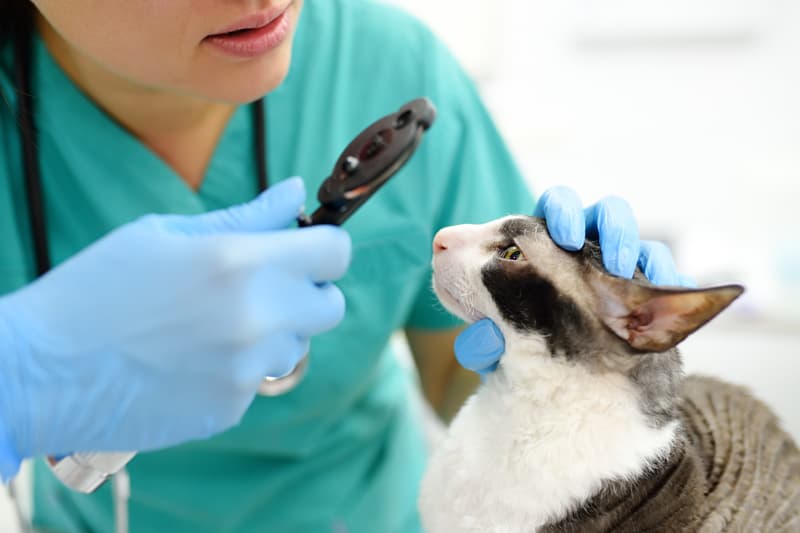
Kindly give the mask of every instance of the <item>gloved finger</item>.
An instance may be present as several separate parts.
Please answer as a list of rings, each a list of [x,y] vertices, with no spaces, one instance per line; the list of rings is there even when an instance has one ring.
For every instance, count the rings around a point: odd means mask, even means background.
[[[335,226],[322,225],[271,234],[269,241],[265,241],[265,251],[271,263],[281,266],[290,272],[294,272],[315,282],[335,281],[345,275],[350,263],[352,250],[350,235],[344,230]]]
[[[478,373],[486,373],[494,370],[505,349],[504,338],[497,326],[489,319],[483,319],[474,323],[458,335],[454,344],[456,358],[463,367]]]
[[[670,251],[667,246],[660,242],[647,240],[641,242],[638,265],[646,277],[654,284],[668,286],[677,286],[681,285],[681,280]]]
[[[0,483],[7,483],[17,475],[21,466],[22,458],[17,457],[16,453],[5,447],[0,447]]]
[[[293,371],[304,357],[306,357],[310,349],[310,339],[296,336],[294,338],[288,339],[283,350],[283,356],[281,361],[268,361],[266,366],[262,371],[262,375],[266,377],[284,377]]]
[[[243,390],[254,391],[258,388],[264,377],[283,377],[292,371],[299,362],[308,352],[310,345],[310,340],[289,332],[269,336],[262,342],[235,356],[232,379],[235,385]]]
[[[554,187],[545,191],[540,198],[534,211],[534,216],[540,217],[546,220],[548,230],[554,242],[566,250],[575,251],[580,250],[584,244],[586,227],[584,219],[585,216],[580,198],[575,191],[567,187]]]
[[[253,272],[241,289],[243,295],[246,323],[254,324],[252,330],[267,335],[277,332],[289,331],[304,337],[309,337],[331,329],[343,319],[345,310],[345,297],[333,283],[316,283],[304,276],[299,276],[286,265],[276,265],[272,262]]]
[[[175,231],[191,235],[217,233],[242,232],[254,232],[284,229],[290,226],[301,212],[306,198],[305,186],[301,178],[293,177],[274,185],[249,202],[199,215],[189,216],[165,215],[168,226]]]
[[[603,199],[585,210],[586,222],[586,236],[591,239],[598,238],[602,253],[604,266],[612,274],[628,278],[632,278],[639,257],[640,243],[638,226],[631,208],[627,202],[620,198],[611,196]]]
[[[496,371],[499,365],[499,360],[486,368],[477,370],[477,372],[481,378],[482,382],[490,374],[495,371]]]
[[[310,285],[304,290],[298,291],[299,305],[294,308],[295,316],[292,329],[301,336],[310,337],[330,330],[337,326],[344,318],[346,305],[344,296],[340,289],[331,283],[325,283],[320,285]]]
[[[697,288],[698,286],[697,281],[693,277],[679,273],[679,281],[681,286],[689,288]]]

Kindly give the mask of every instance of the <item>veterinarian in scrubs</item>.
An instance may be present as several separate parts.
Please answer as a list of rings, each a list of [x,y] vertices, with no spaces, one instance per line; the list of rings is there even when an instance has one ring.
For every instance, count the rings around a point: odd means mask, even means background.
[[[426,454],[421,427],[409,402],[409,379],[386,346],[395,330],[407,329],[429,401],[443,413],[456,407],[465,393],[453,386],[469,374],[453,363],[452,346],[460,325],[436,303],[429,287],[432,236],[440,227],[532,211],[534,202],[472,85],[446,49],[419,22],[392,8],[361,0],[284,0],[258,3],[187,0],[169,3],[73,0],[7,1],[0,47],[0,294],[0,404],[0,472],[6,480],[16,473],[21,459],[84,450],[144,450],[127,466],[131,477],[130,522],[132,531],[420,532],[415,501]],[[439,118],[408,165],[341,228],[288,229],[304,202],[309,212],[316,207],[315,192],[345,145],[366,125],[421,95],[437,105]],[[538,206],[561,245],[579,248],[586,228],[599,234],[610,269],[630,276],[642,249],[649,274],[673,275],[668,255],[640,245],[629,207],[614,198],[583,211],[575,192],[557,188],[544,194]],[[34,525],[54,531],[110,531],[114,525],[110,487],[83,496],[62,485],[42,462],[35,463]],[[30,78],[50,272],[39,280],[24,178],[31,173],[23,163],[13,34],[31,38]],[[474,370],[490,371],[503,349],[490,324],[481,324],[459,338],[459,356]],[[282,397],[254,397],[261,376],[288,373],[305,354],[310,336],[309,368],[299,385]],[[271,189],[257,198],[259,154],[264,151]],[[35,14],[35,31],[23,23],[26,10]],[[267,134],[256,147],[260,119]],[[263,110],[249,103],[263,98]]]

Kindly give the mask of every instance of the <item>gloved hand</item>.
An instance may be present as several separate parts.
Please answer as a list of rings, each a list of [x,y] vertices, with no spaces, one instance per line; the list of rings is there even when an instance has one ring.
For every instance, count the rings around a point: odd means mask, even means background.
[[[248,204],[197,216],[149,215],[119,228],[31,284],[0,299],[0,438],[5,434],[8,446],[0,458],[4,478],[14,474],[14,458],[85,451],[148,450],[209,436],[236,424],[252,401],[264,375],[279,377],[291,371],[309,348],[309,337],[332,328],[344,317],[344,296],[330,281],[343,276],[350,262],[351,242],[345,230],[329,226],[286,230],[301,210],[306,194],[300,178],[276,185]]]
[[[668,248],[661,243],[653,241],[640,241],[637,224],[630,206],[619,197],[608,197],[585,209],[575,191],[566,187],[554,187],[544,192],[536,206],[534,216],[545,218],[551,236],[558,245],[567,250],[574,251],[581,249],[586,238],[598,239],[602,252],[604,265],[610,273],[631,279],[637,265],[649,280],[660,285],[674,285],[695,286],[694,280],[678,273]],[[455,343],[456,357],[461,365],[482,375],[494,371],[504,351],[504,339],[500,331],[490,319],[484,319],[473,324],[458,336]]]

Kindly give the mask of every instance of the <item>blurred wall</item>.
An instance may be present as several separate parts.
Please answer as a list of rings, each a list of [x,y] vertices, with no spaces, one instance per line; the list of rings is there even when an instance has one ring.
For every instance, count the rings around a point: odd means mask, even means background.
[[[777,409],[796,436],[800,437],[800,373],[795,362],[800,356],[800,241],[797,209],[800,191],[800,2],[779,0],[391,0],[426,21],[450,47],[478,83],[487,104],[535,192],[560,183],[574,187],[588,203],[610,193],[625,197],[633,206],[645,237],[668,241],[681,271],[694,276],[701,285],[730,282],[744,283],[748,291],[728,311],[682,345],[688,371],[709,373],[747,384]]]

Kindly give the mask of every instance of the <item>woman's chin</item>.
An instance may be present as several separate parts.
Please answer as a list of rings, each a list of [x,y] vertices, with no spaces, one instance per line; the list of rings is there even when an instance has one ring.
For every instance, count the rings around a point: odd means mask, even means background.
[[[201,78],[187,89],[196,95],[209,100],[237,104],[245,104],[256,100],[276,89],[285,79],[288,73],[291,56],[289,49],[278,58],[272,57],[267,61],[254,60],[250,62],[230,65],[222,65],[218,68],[207,69]]]

